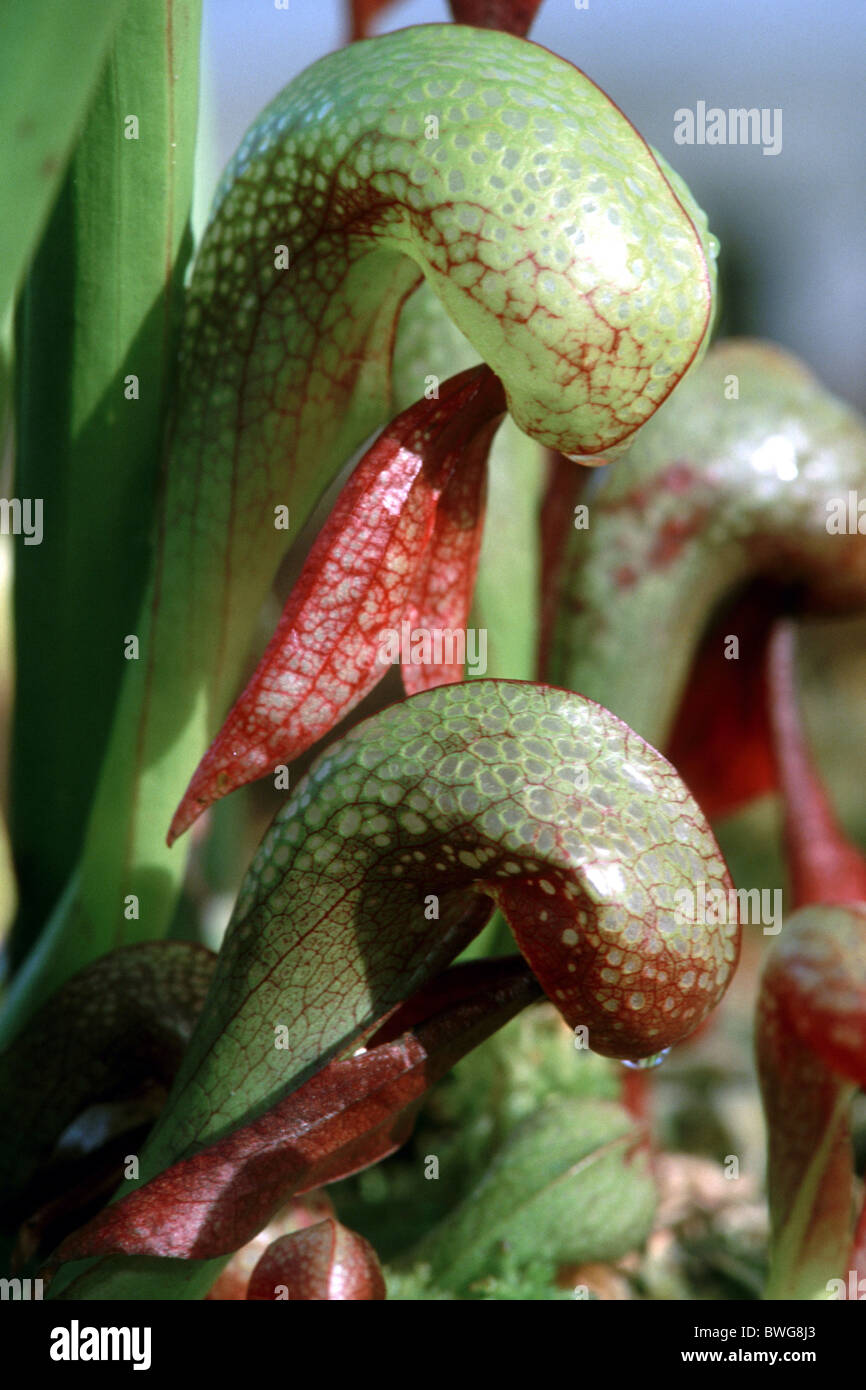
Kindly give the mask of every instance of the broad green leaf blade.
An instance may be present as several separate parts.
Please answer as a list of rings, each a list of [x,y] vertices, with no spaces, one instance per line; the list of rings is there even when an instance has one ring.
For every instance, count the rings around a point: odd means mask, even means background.
[[[625,1110],[613,1102],[586,1099],[550,1102],[522,1123],[506,1141],[482,1180],[459,1207],[410,1252],[404,1263],[427,1264],[437,1285],[459,1293],[475,1278],[484,1273],[496,1249],[505,1241],[515,1260],[528,1262],[539,1256],[561,1263],[616,1259],[641,1245],[649,1233],[657,1199],[644,1137]]]
[[[149,558],[151,522],[173,379],[177,321],[187,254],[197,114],[200,0],[160,0],[128,7],[111,45],[63,186],[26,284],[18,331],[16,496],[43,499],[44,534],[40,544],[16,543],[17,704],[12,792],[14,850],[21,880],[21,915],[13,952],[19,959],[47,918],[76,863],[120,682],[128,664],[126,636],[138,634],[137,616]],[[98,954],[114,943],[108,937],[87,942],[87,954]],[[67,968],[81,963],[71,942]],[[64,23],[70,6],[55,10]]]
[[[5,315],[0,315],[0,447],[5,451],[10,420],[12,385],[13,340],[14,336],[13,323],[13,315],[11,308]]]
[[[3,151],[0,160],[0,184],[4,191],[4,203],[0,211],[0,315],[5,315],[13,299],[55,195],[113,32],[126,7],[126,0],[66,0],[61,4],[48,4],[35,0],[6,0],[0,18],[0,128],[3,132]]]

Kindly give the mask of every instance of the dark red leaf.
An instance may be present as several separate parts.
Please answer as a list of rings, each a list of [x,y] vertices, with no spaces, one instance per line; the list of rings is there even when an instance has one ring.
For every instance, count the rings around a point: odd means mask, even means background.
[[[475,987],[468,996],[461,966],[443,976],[438,988],[448,996],[453,979],[457,999],[394,1040],[331,1063],[267,1113],[196,1154],[181,1161],[104,1210],[95,1220],[64,1242],[50,1262],[51,1269],[65,1260],[120,1253],[208,1259],[233,1251],[251,1239],[290,1196],[342,1178],[385,1157],[406,1141],[424,1092],[461,1057],[541,994],[540,988],[526,965],[517,958],[512,962],[491,962],[487,971],[474,967],[471,977]]]
[[[487,449],[496,422],[506,409],[499,379],[479,365],[443,383],[438,399],[419,401],[385,429],[354,471],[311,551],[263,657],[197,769],[172,822],[167,840],[171,844],[215,799],[293,759],[324,735],[384,676],[382,632],[397,633],[414,594],[434,613],[444,603],[439,589],[453,566],[464,584],[474,581],[480,506]],[[465,456],[468,460],[467,480],[457,482],[437,533],[436,526],[440,497]],[[426,585],[421,580],[434,541],[446,546]],[[464,595],[454,601],[458,612],[467,601]]]

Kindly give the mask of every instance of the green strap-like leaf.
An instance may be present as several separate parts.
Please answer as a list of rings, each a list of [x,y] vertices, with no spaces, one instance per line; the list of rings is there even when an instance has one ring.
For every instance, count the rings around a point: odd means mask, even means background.
[[[125,638],[137,634],[137,616],[150,555],[151,519],[162,455],[169,389],[173,383],[181,284],[186,260],[196,134],[200,0],[154,0],[128,8],[115,35],[58,200],[25,286],[18,332],[16,494],[43,500],[43,537],[38,546],[16,541],[17,692],[12,793],[14,849],[23,900],[12,956],[19,959],[43,926],[76,863],[120,683],[127,664]],[[63,698],[45,673],[53,669],[63,684]],[[68,6],[53,7],[64,22]]]
[[[0,21],[0,129],[3,133],[0,180],[4,193],[4,205],[0,213],[0,316],[4,316],[10,306],[55,195],[113,31],[125,10],[126,0],[66,0],[59,5],[37,0],[5,0]]]

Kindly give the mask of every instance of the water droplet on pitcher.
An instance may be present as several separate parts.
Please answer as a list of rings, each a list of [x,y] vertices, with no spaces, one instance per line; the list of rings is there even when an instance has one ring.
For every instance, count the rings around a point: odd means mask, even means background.
[[[636,1060],[622,1060],[622,1065],[630,1069],[641,1070],[653,1069],[661,1065],[670,1052],[670,1046],[655,1054]]]

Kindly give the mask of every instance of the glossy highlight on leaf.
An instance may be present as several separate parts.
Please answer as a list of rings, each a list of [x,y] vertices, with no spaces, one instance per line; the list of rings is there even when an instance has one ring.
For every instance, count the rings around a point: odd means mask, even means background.
[[[382,638],[400,630],[403,620],[426,629],[465,629],[478,555],[488,444],[506,405],[498,380],[483,366],[463,373],[443,385],[436,399],[419,402],[393,422],[365,455],[340,495],[287,602],[274,635],[255,672],[197,770],[171,824],[169,844],[214,800],[283,763],[288,763],[328,731],[383,677]],[[462,666],[439,668],[405,666],[404,675],[409,693],[462,677]]]

